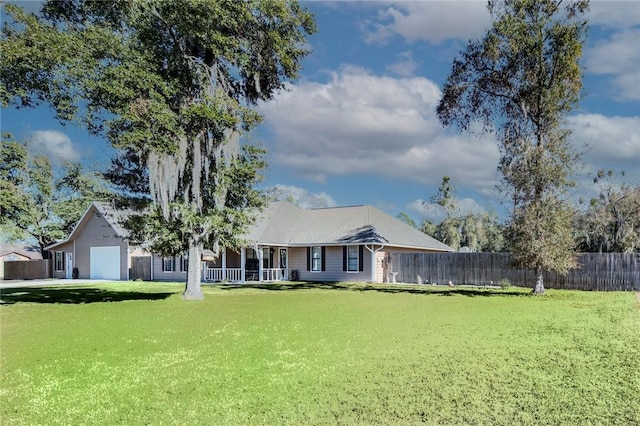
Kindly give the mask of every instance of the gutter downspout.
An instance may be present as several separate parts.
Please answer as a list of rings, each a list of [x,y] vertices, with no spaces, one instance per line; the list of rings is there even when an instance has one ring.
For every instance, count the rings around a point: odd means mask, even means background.
[[[382,244],[379,248],[375,249],[373,243],[370,248],[366,243],[364,246],[367,250],[371,252],[371,282],[374,283],[376,282],[375,277],[375,272],[376,274],[375,268],[376,262],[375,253],[376,253],[384,248],[384,244]]]

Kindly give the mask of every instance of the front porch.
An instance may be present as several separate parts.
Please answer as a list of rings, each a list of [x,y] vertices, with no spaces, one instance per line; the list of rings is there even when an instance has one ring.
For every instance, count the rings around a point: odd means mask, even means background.
[[[281,281],[290,279],[290,271],[287,266],[288,262],[288,249],[281,247],[260,246],[253,248],[244,248],[238,253],[224,249],[219,256],[211,259],[203,259],[202,266],[202,281],[206,283],[225,282],[243,283],[249,281]]]

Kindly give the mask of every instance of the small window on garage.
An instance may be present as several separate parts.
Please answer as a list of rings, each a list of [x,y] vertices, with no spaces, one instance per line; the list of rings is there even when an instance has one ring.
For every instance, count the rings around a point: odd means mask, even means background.
[[[55,253],[55,271],[57,272],[64,271],[64,252],[58,251],[56,252]]]

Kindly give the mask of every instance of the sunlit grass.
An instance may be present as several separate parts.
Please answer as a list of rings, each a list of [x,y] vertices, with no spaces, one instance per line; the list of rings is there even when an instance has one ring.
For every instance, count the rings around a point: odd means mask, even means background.
[[[550,291],[543,297],[532,297],[526,289],[495,290],[373,285],[345,283],[330,285],[268,285],[256,287],[206,286],[204,302],[183,302],[179,284],[118,283],[84,287],[2,292],[1,320],[0,424],[375,424],[640,424],[640,307],[633,293]]]

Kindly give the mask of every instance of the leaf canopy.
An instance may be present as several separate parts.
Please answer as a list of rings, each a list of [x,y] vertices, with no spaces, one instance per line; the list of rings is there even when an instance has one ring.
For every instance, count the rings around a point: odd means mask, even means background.
[[[503,178],[503,189],[513,203],[512,244],[521,266],[542,270],[565,272],[576,264],[573,251],[575,245],[571,237],[572,216],[563,197],[572,185],[572,169],[579,156],[568,143],[570,131],[564,127],[566,115],[575,107],[581,96],[583,71],[580,62],[587,25],[584,15],[589,5],[588,0],[565,2],[561,0],[507,0],[487,2],[493,21],[492,26],[481,39],[472,40],[454,61],[437,110],[438,117],[443,124],[468,131],[479,121],[487,131],[495,133],[501,149],[499,168]]]

